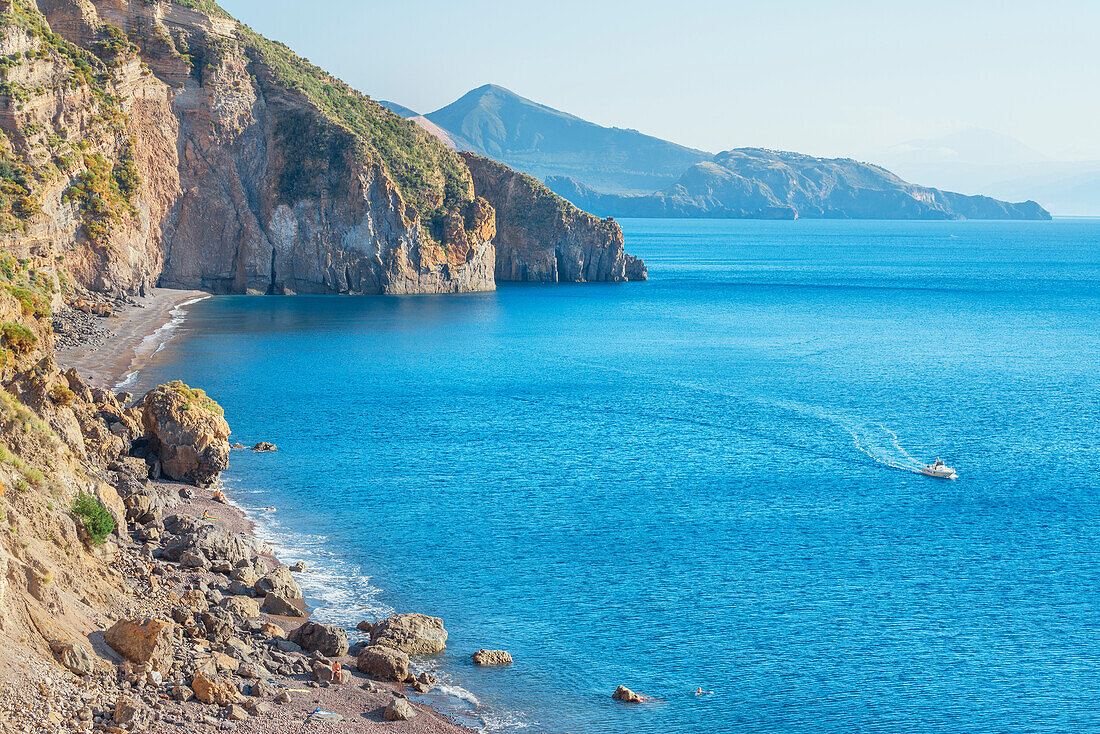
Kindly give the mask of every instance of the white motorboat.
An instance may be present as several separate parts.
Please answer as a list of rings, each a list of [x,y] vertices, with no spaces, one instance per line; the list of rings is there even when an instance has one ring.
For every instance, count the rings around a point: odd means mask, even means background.
[[[957,473],[955,469],[946,465],[943,461],[938,458],[933,464],[927,465],[921,468],[921,473],[925,475],[937,478],[951,479],[953,480],[957,478]]]

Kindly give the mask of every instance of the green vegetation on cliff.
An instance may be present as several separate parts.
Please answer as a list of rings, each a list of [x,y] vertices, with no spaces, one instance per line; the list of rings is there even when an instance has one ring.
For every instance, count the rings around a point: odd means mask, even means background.
[[[337,78],[300,57],[285,45],[265,38],[242,24],[239,31],[239,37],[255,60],[267,67],[279,83],[305,96],[328,120],[354,135],[372,157],[383,165],[396,184],[406,203],[414,207],[421,220],[434,234],[440,231],[445,213],[474,198],[468,173],[460,158],[420,127],[399,117]],[[318,145],[318,141],[304,139],[296,142],[304,148]]]
[[[73,515],[80,521],[88,535],[91,542],[95,545],[102,545],[116,528],[115,521],[108,510],[94,494],[80,492],[73,498],[72,511]]]

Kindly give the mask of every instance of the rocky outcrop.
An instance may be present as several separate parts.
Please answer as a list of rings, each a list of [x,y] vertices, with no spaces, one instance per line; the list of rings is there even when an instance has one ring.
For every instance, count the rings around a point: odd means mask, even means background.
[[[627,703],[643,703],[645,698],[625,686],[619,685],[612,695],[612,699]]]
[[[579,209],[552,192],[532,177],[512,170],[497,162],[465,152],[463,157],[469,167],[478,196],[486,198],[496,211],[496,281],[552,282],[581,282],[645,280],[648,273],[643,262],[625,252],[622,230],[613,220],[602,220]]]
[[[166,385],[162,385],[147,393],[143,401],[142,423],[160,459],[161,472],[167,477],[203,486],[212,484],[227,466],[230,450],[228,439],[230,430],[220,407],[203,392],[177,381]]]
[[[826,159],[788,152],[748,148],[727,151],[687,169],[675,184],[660,192],[643,195],[602,194],[569,178],[548,177],[547,186],[576,205],[604,216],[784,219],[807,218],[852,219],[1050,219],[1050,214],[1035,202],[1009,203],[982,196],[968,196],[910,184],[883,168],[849,159]]]
[[[371,645],[381,645],[410,654],[435,654],[443,651],[446,647],[447,633],[440,618],[417,613],[406,613],[391,616],[373,625],[370,630]]]
[[[476,665],[483,666],[509,665],[513,663],[512,656],[507,651],[481,649],[471,655],[472,662]]]
[[[383,680],[404,681],[408,676],[408,670],[409,660],[408,655],[401,651],[381,645],[371,645],[361,651],[357,657],[357,670],[366,675]]]

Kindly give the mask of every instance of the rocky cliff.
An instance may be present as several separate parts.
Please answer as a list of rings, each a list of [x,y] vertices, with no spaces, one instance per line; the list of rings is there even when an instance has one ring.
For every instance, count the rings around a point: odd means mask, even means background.
[[[1050,219],[1050,214],[1035,202],[1009,203],[983,196],[968,196],[910,184],[885,169],[850,159],[825,159],[794,153],[747,148],[727,151],[688,169],[673,186],[654,194],[630,196],[603,194],[567,178],[549,178],[546,185],[578,206],[603,216],[751,218],[774,219],[818,218],[865,219]]]
[[[236,22],[210,0],[0,0],[0,247],[25,257],[33,252],[67,271],[76,284],[96,291],[138,294],[153,285],[198,288],[217,293],[423,293],[493,289],[495,256],[492,208],[476,195],[464,160],[419,126],[401,118],[279,45]]]
[[[624,281],[645,280],[647,276],[645,264],[637,258],[625,253],[622,229],[611,219],[604,220],[582,211],[552,192],[532,177],[512,170],[500,163],[469,153],[462,153],[472,175],[476,193],[490,202],[496,212],[496,261],[495,276],[497,281],[556,282]]]

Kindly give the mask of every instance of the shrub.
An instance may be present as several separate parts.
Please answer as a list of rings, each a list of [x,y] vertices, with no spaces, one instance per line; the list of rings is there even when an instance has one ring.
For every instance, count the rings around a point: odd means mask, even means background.
[[[74,499],[72,506],[72,513],[83,525],[93,545],[101,545],[116,528],[115,520],[97,497],[89,493],[79,492]]]
[[[20,324],[12,322],[3,322],[0,326],[0,331],[14,352],[22,354],[26,354],[32,351],[37,343],[37,338],[31,330]]]
[[[192,388],[180,381],[176,380],[169,383],[165,386],[171,389],[183,397],[186,401],[180,409],[189,410],[192,402],[197,403],[200,407],[220,416],[224,416],[224,409],[201,389]]]
[[[76,394],[66,386],[59,383],[54,385],[49,392],[51,398],[56,404],[66,406],[71,406]]]

